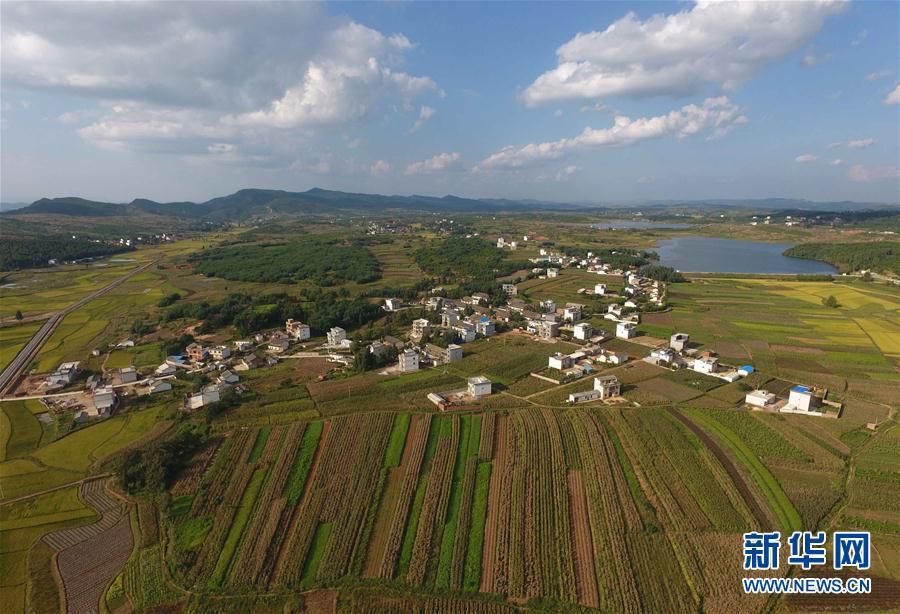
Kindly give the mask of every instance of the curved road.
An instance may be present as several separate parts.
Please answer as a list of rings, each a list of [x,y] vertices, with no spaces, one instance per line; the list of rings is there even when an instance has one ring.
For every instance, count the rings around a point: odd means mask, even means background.
[[[157,261],[151,261],[133,270],[102,288],[86,296],[62,310],[53,314],[35,334],[3,371],[0,375],[0,395],[4,395],[15,386],[32,360],[43,346],[65,316],[106,293],[130,278],[152,266]]]

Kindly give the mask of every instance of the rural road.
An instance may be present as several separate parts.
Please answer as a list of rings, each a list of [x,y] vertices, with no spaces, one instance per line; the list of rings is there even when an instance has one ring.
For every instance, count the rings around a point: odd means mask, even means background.
[[[3,371],[0,375],[0,395],[5,394],[9,388],[17,383],[27,367],[43,346],[64,317],[93,300],[101,296],[137,274],[144,271],[157,261],[151,261],[133,270],[102,288],[86,296],[62,310],[53,314],[35,334]]]

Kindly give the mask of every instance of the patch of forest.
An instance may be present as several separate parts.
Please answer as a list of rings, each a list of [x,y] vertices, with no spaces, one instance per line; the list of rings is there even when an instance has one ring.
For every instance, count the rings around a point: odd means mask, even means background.
[[[78,260],[86,258],[107,256],[132,250],[133,247],[103,243],[96,243],[87,239],[57,236],[16,238],[4,233],[0,246],[0,270],[8,271],[32,267],[46,266],[50,260],[54,259],[61,263],[65,261]]]
[[[236,281],[292,283],[307,280],[322,286],[338,285],[348,281],[363,283],[374,281],[382,277],[378,261],[366,247],[355,243],[317,237],[305,237],[301,239],[280,243],[256,243],[225,245],[196,252],[190,258],[197,273]]]
[[[504,252],[485,240],[478,238],[469,238],[453,236],[442,242],[417,250],[414,255],[416,262],[422,269],[430,274],[446,277],[454,275],[475,278],[492,278],[508,275],[518,270],[533,266],[527,260],[517,261],[505,259]]]
[[[879,241],[860,243],[808,243],[797,245],[785,251],[784,255],[792,257],[822,261],[833,265],[844,271],[872,270],[896,274],[900,274],[900,242]]]

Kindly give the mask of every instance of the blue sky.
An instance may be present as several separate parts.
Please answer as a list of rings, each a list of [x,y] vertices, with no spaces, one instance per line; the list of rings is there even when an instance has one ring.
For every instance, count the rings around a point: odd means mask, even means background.
[[[30,201],[40,197],[74,195],[120,202],[143,196],[160,200],[205,199],[249,186],[301,190],[314,186],[351,191],[548,199],[591,202],[654,199],[795,197],[819,200],[900,201],[900,120],[898,2],[822,2],[785,3],[347,3],[341,4],[275,3],[2,3],[0,194],[3,201]]]

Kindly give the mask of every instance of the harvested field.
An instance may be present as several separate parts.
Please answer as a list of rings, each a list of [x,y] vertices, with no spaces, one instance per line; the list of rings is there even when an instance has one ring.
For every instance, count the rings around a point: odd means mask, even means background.
[[[587,509],[587,503],[582,476],[580,470],[569,470],[568,475],[568,483],[571,505],[571,522],[573,529],[572,533],[576,575],[576,581],[578,592],[578,602],[586,607],[596,608],[600,605],[596,582],[596,573],[594,563],[593,539],[590,526]]]

